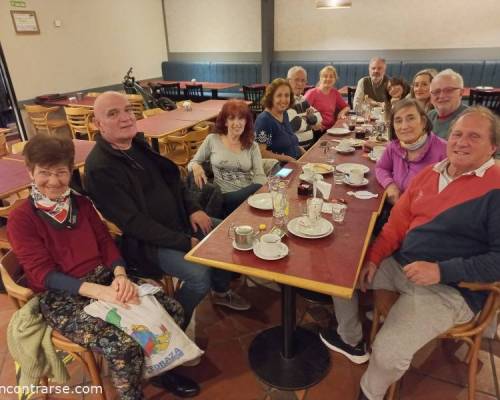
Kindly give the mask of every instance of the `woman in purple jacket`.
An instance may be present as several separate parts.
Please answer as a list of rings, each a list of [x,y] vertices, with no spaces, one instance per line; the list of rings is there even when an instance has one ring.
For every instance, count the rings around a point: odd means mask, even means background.
[[[428,165],[440,161],[446,157],[446,142],[431,132],[432,124],[421,107],[415,99],[409,98],[396,102],[393,106],[390,121],[390,134],[393,139],[376,165],[375,171],[378,182],[386,189],[388,201],[392,206],[408,186],[412,178]]]

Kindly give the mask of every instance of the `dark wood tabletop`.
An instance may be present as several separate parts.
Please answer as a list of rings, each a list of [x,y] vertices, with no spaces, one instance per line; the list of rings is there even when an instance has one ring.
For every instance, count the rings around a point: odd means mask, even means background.
[[[383,189],[376,181],[373,170],[375,164],[367,158],[362,149],[358,149],[354,154],[348,155],[335,154],[335,163],[354,162],[368,166],[371,171],[365,175],[369,180],[368,186],[358,189],[352,188],[345,185],[334,186],[330,198],[345,199],[348,209],[344,222],[340,224],[334,223],[334,234],[321,239],[302,239],[290,233],[283,239],[289,250],[289,255],[280,260],[267,261],[258,258],[251,252],[234,250],[227,232],[232,224],[248,224],[256,228],[261,224],[266,224],[268,232],[272,225],[272,211],[263,211],[252,208],[245,202],[213,231],[197,246],[186,255],[187,260],[214,267],[272,280],[284,284],[348,298],[352,295],[375,221],[383,203]],[[302,164],[288,164],[294,171],[288,189],[288,196],[290,203],[289,220],[301,214],[301,204],[307,200],[298,196],[297,191]],[[330,141],[338,138],[326,134],[299,160],[303,162],[325,162],[326,157],[321,146],[321,141]],[[347,191],[366,190],[379,194],[378,198],[367,200],[361,200],[347,195]],[[325,181],[333,184],[333,175],[324,175]],[[323,214],[323,217],[331,221],[331,214]],[[268,187],[263,187],[260,192],[266,192]]]

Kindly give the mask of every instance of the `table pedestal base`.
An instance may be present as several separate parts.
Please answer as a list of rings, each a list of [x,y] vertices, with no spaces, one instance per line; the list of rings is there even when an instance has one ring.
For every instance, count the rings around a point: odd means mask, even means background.
[[[293,333],[293,342],[294,354],[289,358],[285,358],[282,353],[284,336],[282,327],[278,325],[259,334],[252,342],[249,349],[249,360],[251,368],[262,381],[269,385],[282,390],[299,390],[307,388],[316,384],[327,374],[330,364],[330,359],[328,351],[317,334],[299,327],[296,327]]]

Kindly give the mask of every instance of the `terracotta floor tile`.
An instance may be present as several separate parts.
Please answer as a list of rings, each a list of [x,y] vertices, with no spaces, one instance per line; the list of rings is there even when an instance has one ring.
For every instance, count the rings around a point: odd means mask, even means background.
[[[308,389],[304,400],[329,400],[333,399],[352,400],[356,400],[358,393],[359,382],[368,364],[360,365],[353,364],[345,357],[337,353],[330,351],[331,365],[329,372],[320,383]]]
[[[179,367],[178,372],[190,377],[200,384],[202,392],[196,399],[203,400],[223,399],[226,400],[245,400],[262,399],[264,396],[264,389],[248,366],[247,353],[238,340],[232,340],[222,343],[209,343],[204,356],[200,365],[196,367],[187,368]]]
[[[455,384],[465,387],[468,381],[468,365],[462,362],[465,358],[467,346],[459,342],[455,342],[439,340],[434,340],[417,353],[412,363],[413,367],[418,373],[428,375],[434,378]],[[478,370],[476,380],[477,390],[492,395],[496,395],[496,391],[488,340],[484,339],[479,353]]]
[[[428,376],[418,374],[413,371],[408,371],[403,378],[399,400],[449,400],[453,399],[460,400],[468,400],[467,388],[432,378]],[[481,392],[476,392],[476,400],[494,400],[498,398]]]

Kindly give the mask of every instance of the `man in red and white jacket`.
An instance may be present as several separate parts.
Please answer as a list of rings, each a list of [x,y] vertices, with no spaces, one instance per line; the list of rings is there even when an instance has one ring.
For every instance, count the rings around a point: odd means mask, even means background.
[[[436,337],[455,325],[469,321],[483,306],[487,294],[457,287],[459,282],[500,282],[500,168],[492,158],[500,141],[500,120],[489,110],[482,107],[472,107],[463,112],[451,126],[447,146],[447,159],[425,169],[417,175],[396,205],[381,233],[369,248],[364,265],[359,276],[359,285],[363,292],[366,288],[391,290],[400,293],[375,340],[368,368],[361,380],[360,399],[383,399],[388,387],[402,376],[408,368],[415,352]],[[369,356],[363,346],[361,326],[358,315],[357,297],[355,293],[351,300],[333,298],[339,329],[322,332],[321,339],[330,349],[342,353],[356,363],[366,362]]]

